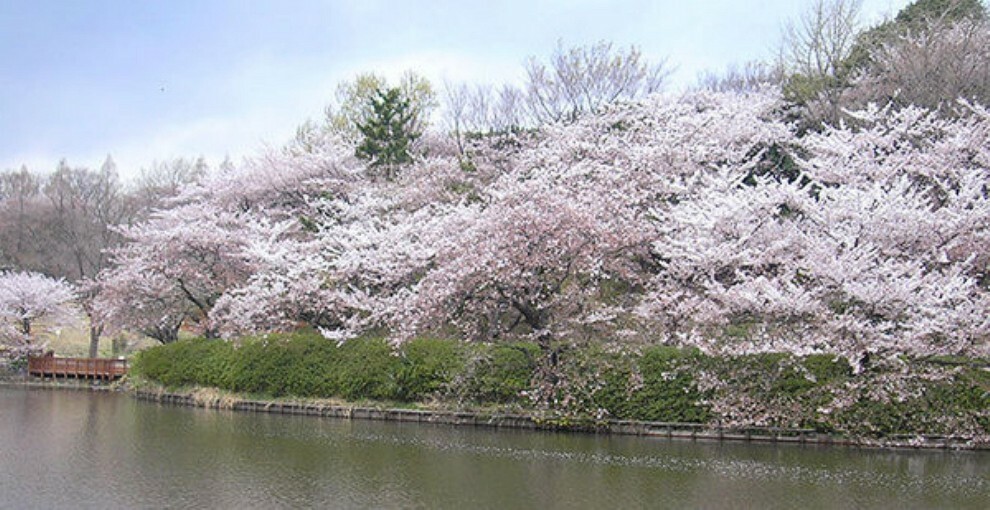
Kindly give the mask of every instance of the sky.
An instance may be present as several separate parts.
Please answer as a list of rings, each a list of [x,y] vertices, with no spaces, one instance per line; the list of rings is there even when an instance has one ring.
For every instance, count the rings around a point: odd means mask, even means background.
[[[203,157],[214,166],[228,156],[234,163],[289,140],[303,121],[321,118],[324,107],[332,101],[337,84],[369,70],[394,78],[411,69],[438,85],[461,82],[482,84],[521,83],[527,57],[548,57],[559,44],[568,47],[611,41],[620,46],[637,45],[651,62],[664,59],[674,69],[669,88],[673,92],[693,84],[701,72],[772,56],[785,23],[807,9],[812,0],[653,0],[523,0],[519,1],[375,0],[305,1],[289,0],[1,0],[0,5],[0,171],[25,167],[39,173],[51,172],[63,157],[72,166],[99,167],[109,153],[126,180],[160,160]],[[867,25],[895,13],[910,0],[863,0],[862,17]]]

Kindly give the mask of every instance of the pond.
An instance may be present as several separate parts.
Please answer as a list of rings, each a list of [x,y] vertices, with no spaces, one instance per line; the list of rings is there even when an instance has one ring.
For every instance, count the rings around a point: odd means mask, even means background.
[[[141,402],[122,394],[0,387],[0,506],[7,508],[77,507],[138,508],[603,508],[990,508],[990,452],[913,451],[709,442],[455,427],[423,424],[343,420],[194,409]]]

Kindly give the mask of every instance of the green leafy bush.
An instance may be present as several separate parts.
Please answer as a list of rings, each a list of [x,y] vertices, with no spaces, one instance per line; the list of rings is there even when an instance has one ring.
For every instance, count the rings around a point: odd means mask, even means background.
[[[621,358],[615,362],[599,368],[598,372],[599,386],[592,394],[593,406],[592,412],[596,412],[600,409],[606,411],[609,417],[620,419],[632,419],[634,412],[629,400],[636,387],[639,375],[634,365],[635,359]]]
[[[694,350],[660,346],[646,348],[640,353],[606,348],[596,342],[581,346],[571,345],[558,351],[551,409],[565,420],[610,417],[618,419],[675,422],[708,422],[727,419],[745,424],[746,412],[757,412],[762,425],[812,427],[820,431],[879,437],[901,434],[944,434],[983,435],[990,431],[990,375],[985,360],[902,360],[903,365],[880,367],[855,376],[846,359],[824,354],[801,357],[780,353],[712,357]],[[132,372],[171,388],[196,385],[271,396],[338,397],[345,399],[414,402],[433,398],[462,403],[533,406],[526,393],[534,391],[534,377],[546,354],[535,343],[468,344],[455,340],[419,338],[395,348],[380,337],[358,338],[339,345],[312,331],[242,339],[235,342],[199,339],[183,340],[143,351],[134,358]],[[704,374],[708,390],[699,389],[699,374]],[[932,379],[922,374],[942,373],[944,378]],[[716,416],[711,409],[722,409],[730,414]]]
[[[815,354],[806,356],[803,360],[803,366],[816,380],[818,384],[825,384],[845,380],[852,376],[853,371],[851,366],[845,358],[827,354]]]
[[[464,372],[457,382],[455,392],[460,399],[481,403],[520,403],[524,401],[523,392],[530,389],[533,376],[538,364],[541,353],[538,344],[527,342],[519,342],[504,344],[477,344],[471,346],[470,353]]]
[[[134,361],[132,369],[135,373],[158,382],[168,387],[175,387],[187,385],[219,385],[223,377],[223,371],[218,369],[218,366],[225,366],[231,356],[229,343],[216,340],[191,339],[155,347],[139,353]]]
[[[338,347],[334,363],[330,369],[335,390],[334,394],[349,400],[371,399],[382,400],[397,400],[399,393],[397,375],[401,362],[398,356],[384,338],[360,338],[345,342]]]
[[[224,367],[216,367],[218,371],[225,374],[216,386],[234,391],[278,396],[291,395],[309,397],[332,395],[335,388],[330,374],[336,355],[337,346],[315,332],[302,332],[289,335],[274,335],[245,339],[235,344],[233,359]]]
[[[463,371],[466,363],[464,350],[457,340],[425,338],[418,338],[407,342],[400,347],[401,363],[397,372],[398,399],[404,401],[418,401],[440,393],[446,389],[455,376]]]
[[[271,346],[280,342],[278,338],[253,338],[240,341],[236,348],[236,354],[229,368],[229,374],[224,378],[226,385],[221,387],[234,391],[249,393],[258,393],[276,396],[284,394],[283,382],[290,367],[288,367],[283,352],[285,350]]]
[[[707,408],[700,403],[705,396],[699,391],[689,366],[695,365],[700,356],[699,352],[660,346],[645,350],[640,361],[640,369],[643,379],[642,389],[631,399],[638,410],[631,413],[637,419],[674,422],[705,422],[709,418]]]

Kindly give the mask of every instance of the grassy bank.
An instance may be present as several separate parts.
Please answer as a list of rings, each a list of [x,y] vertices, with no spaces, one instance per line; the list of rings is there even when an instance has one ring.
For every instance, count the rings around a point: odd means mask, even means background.
[[[856,375],[846,360],[828,355],[796,356],[778,353],[728,357],[707,356],[697,351],[658,346],[636,349],[611,349],[597,345],[567,348],[560,353],[549,400],[532,398],[539,391],[545,391],[546,380],[537,376],[542,354],[534,343],[466,344],[451,340],[417,338],[394,350],[381,338],[364,338],[337,345],[315,334],[298,333],[228,342],[194,339],[144,350],[133,360],[134,375],[170,388],[198,386],[267,397],[334,398],[354,402],[385,402],[402,407],[424,402],[437,409],[496,409],[508,412],[537,412],[561,421],[606,419],[701,423],[714,426],[806,428],[832,434],[876,438],[916,434],[956,436],[985,440],[990,430],[990,372],[984,359],[898,359],[876,364]]]

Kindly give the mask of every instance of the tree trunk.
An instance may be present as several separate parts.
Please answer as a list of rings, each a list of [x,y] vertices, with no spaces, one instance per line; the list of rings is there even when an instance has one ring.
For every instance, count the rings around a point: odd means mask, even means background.
[[[560,377],[558,364],[560,348],[554,345],[553,334],[546,329],[551,322],[551,315],[545,310],[541,310],[536,305],[515,300],[511,304],[522,316],[525,323],[530,327],[532,331],[537,332],[536,342],[540,349],[541,355],[536,368],[533,381],[539,404],[548,407],[552,407],[560,382]]]
[[[98,357],[98,350],[101,333],[102,328],[94,325],[90,325],[89,332],[90,339],[89,350],[89,357],[94,358]]]
[[[29,318],[25,318],[21,320],[21,330],[24,335],[26,343],[29,344],[31,343],[31,322]]]

